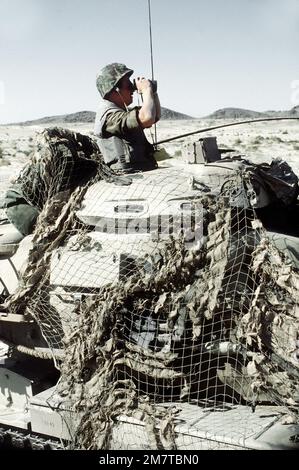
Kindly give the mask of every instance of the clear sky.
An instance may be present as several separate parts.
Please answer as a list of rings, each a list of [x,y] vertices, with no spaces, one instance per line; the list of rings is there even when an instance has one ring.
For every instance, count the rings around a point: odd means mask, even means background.
[[[208,114],[219,108],[234,106],[262,111],[272,109],[289,109],[299,103],[299,0],[151,0],[154,67],[162,106],[198,117]],[[100,68],[110,62],[122,62],[135,70],[136,75],[151,76],[147,0],[0,0],[0,123],[32,119],[49,115],[96,109],[99,96],[95,86],[95,77]]]

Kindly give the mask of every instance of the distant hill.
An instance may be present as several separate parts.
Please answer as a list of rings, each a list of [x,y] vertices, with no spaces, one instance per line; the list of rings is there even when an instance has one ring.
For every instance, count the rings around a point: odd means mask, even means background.
[[[90,122],[94,122],[95,112],[89,111],[83,111],[75,113],[62,115],[48,116],[41,118],[33,120],[23,121],[25,122],[12,123],[15,124],[29,126],[29,125],[50,124],[54,124],[70,123],[83,122],[87,123]]]
[[[161,119],[168,120],[177,120],[190,119],[194,119],[194,117],[178,112],[174,111],[164,107],[161,107]]]
[[[299,105],[294,107],[289,111],[288,112],[290,117],[299,117]]]
[[[227,107],[229,108],[225,108],[219,109],[214,112],[206,117],[208,118],[219,119],[231,119],[246,118],[250,119],[262,117],[264,116],[264,114],[256,111],[239,108]]]
[[[296,106],[289,110],[281,111],[270,110],[262,112],[240,108],[230,107],[219,109],[209,115],[200,119],[226,119],[230,120],[239,119],[253,119],[267,117],[299,117],[299,106]],[[27,126],[32,125],[70,124],[75,123],[93,123],[95,119],[95,112],[91,111],[81,111],[75,113],[43,117],[35,120],[31,120],[12,124],[23,125]],[[175,120],[194,119],[194,117],[163,107],[161,109],[161,120]]]
[[[45,117],[33,120],[23,122],[15,123],[14,124],[29,126],[29,125],[50,124],[58,124],[81,123],[90,123],[94,122],[96,113],[92,111],[81,111],[75,113],[69,114],[50,116]],[[185,114],[174,111],[167,108],[161,107],[161,119],[168,120],[194,119],[192,117]]]
[[[277,116],[286,117],[299,117],[299,106],[296,106],[290,110],[282,111],[277,111],[271,110],[263,112],[259,112],[251,110],[240,108],[236,108],[230,107],[219,109],[204,118],[221,119],[255,119],[267,117],[279,117]]]

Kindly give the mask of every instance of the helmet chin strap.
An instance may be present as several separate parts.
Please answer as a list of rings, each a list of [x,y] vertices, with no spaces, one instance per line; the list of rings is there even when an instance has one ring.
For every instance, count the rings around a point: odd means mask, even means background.
[[[128,110],[128,108],[124,101],[124,100],[120,92],[119,88],[116,88],[116,91],[120,97],[126,110],[127,112]]]

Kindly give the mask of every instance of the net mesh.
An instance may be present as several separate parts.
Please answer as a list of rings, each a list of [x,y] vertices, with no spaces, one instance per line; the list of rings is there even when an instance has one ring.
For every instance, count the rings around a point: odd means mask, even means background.
[[[181,170],[159,169],[149,173],[121,176],[112,172],[103,164],[94,144],[88,138],[58,130],[42,134],[35,155],[39,183],[32,188],[32,169],[22,173],[22,184],[27,190],[27,200],[38,205],[41,210],[21,285],[8,302],[12,313],[30,314],[37,322],[55,358],[56,350],[64,350],[64,358],[56,361],[62,375],[55,391],[68,403],[60,411],[69,429],[71,446],[86,449],[192,449],[243,448],[247,441],[284,415],[287,422],[296,422],[299,416],[297,403],[299,367],[296,352],[298,337],[298,303],[299,275],[286,256],[274,247],[250,203],[254,191],[248,171],[206,173],[204,183]]]

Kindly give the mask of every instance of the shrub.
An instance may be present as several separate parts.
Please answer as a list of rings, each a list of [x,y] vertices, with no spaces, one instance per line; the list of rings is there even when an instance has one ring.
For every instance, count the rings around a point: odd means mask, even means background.
[[[256,136],[254,139],[253,138],[251,143],[254,145],[258,145],[260,144],[264,141],[264,137],[260,135]]]

